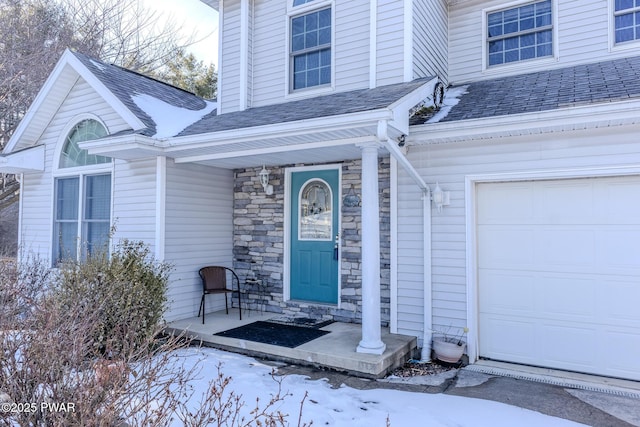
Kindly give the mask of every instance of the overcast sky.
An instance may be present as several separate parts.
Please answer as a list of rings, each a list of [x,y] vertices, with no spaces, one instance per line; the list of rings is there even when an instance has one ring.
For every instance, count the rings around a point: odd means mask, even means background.
[[[204,39],[188,49],[207,64],[212,63],[216,64],[216,70],[218,67],[218,13],[212,8],[206,5],[199,0],[143,0],[144,4],[151,9],[156,9],[168,18],[174,19],[176,23],[182,25],[185,36],[189,36],[194,32],[198,33],[196,39]]]

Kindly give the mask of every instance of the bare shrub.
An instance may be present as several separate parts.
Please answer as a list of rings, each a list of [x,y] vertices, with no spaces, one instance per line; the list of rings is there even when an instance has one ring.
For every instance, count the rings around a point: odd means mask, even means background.
[[[8,401],[12,406],[1,406],[0,426],[118,426],[163,426],[172,425],[197,426],[288,426],[287,415],[275,410],[275,405],[288,395],[279,392],[266,403],[257,402],[247,415],[240,415],[245,405],[241,397],[229,389],[231,378],[223,374],[220,367],[203,396],[197,396],[191,382],[201,374],[198,364],[185,363],[190,342],[185,336],[164,336],[161,318],[166,305],[165,293],[169,267],[152,261],[144,245],[126,242],[109,257],[97,257],[82,264],[62,266],[59,270],[52,270],[39,260],[31,259],[20,265],[14,262],[0,263],[0,403]]]

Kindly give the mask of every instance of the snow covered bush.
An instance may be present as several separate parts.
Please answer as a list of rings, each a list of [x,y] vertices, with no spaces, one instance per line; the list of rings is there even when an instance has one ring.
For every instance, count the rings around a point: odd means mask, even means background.
[[[40,260],[30,259],[19,265],[14,262],[0,264],[0,426],[60,427],[89,426],[129,427],[141,426],[287,426],[287,416],[277,411],[274,405],[285,397],[278,394],[243,417],[238,415],[244,404],[241,397],[228,389],[230,378],[221,372],[208,374],[212,377],[206,390],[195,393],[191,383],[204,375],[197,364],[185,364],[181,352],[192,343],[183,336],[163,335],[162,315],[165,309],[169,266],[153,261],[143,243],[124,242],[109,256],[95,256],[81,264],[66,264],[51,270]]]

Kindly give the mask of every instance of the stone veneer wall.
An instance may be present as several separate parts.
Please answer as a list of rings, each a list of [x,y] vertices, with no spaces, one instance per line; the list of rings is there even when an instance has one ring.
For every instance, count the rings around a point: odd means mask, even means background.
[[[269,183],[275,188],[271,196],[265,194],[259,181],[258,174],[261,168],[240,169],[235,171],[234,202],[234,269],[239,276],[246,293],[244,297],[250,309],[260,309],[289,316],[300,316],[345,322],[361,322],[361,208],[341,206],[342,220],[341,281],[340,306],[283,300],[284,222],[284,167],[269,167],[270,177]],[[390,159],[386,156],[379,158],[380,225],[381,251],[381,318],[383,326],[388,326],[390,317]],[[342,162],[342,199],[347,195],[352,185],[356,194],[361,197],[361,160]],[[247,278],[256,277],[264,286],[244,282]]]

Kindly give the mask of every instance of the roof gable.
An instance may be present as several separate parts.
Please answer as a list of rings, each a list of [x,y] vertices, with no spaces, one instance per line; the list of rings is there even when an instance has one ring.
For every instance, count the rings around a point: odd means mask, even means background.
[[[165,116],[155,116],[144,110],[136,102],[136,97],[145,96],[187,112],[200,111],[190,122],[186,122],[183,128],[198,120],[205,114],[214,111],[215,103],[208,102],[191,93],[137,73],[93,59],[85,55],[66,50],[40,91],[3,152],[9,153],[17,149],[31,146],[36,143],[77,81],[82,78],[117,112],[130,127],[130,131],[153,137],[157,132],[158,125],[155,121],[163,120]]]

